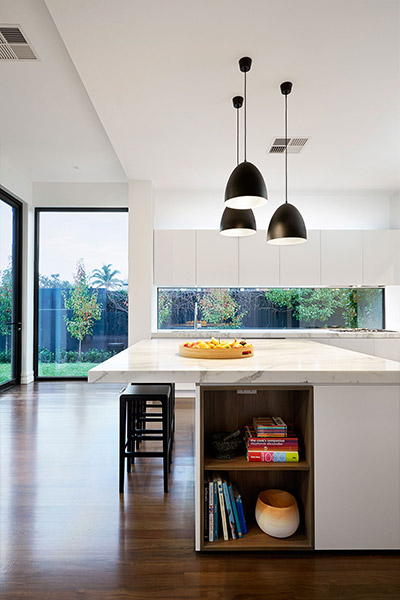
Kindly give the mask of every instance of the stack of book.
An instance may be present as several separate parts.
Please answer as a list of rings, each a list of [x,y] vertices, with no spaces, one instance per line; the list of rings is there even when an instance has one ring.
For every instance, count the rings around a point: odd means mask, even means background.
[[[250,462],[299,462],[299,447],[298,438],[294,432],[287,432],[287,426],[280,417],[271,417],[269,418],[258,418],[253,420],[253,426],[249,425],[245,427],[246,458]],[[256,428],[257,422],[261,420],[266,421],[270,418],[273,422],[278,421],[279,432],[275,431],[271,421],[267,427],[268,432],[265,432],[265,428]],[[282,436],[282,431],[286,432]]]
[[[253,427],[258,437],[287,437],[287,428],[286,424],[281,417],[258,417],[253,419]]]
[[[204,540],[211,542],[217,541],[221,537],[225,540],[242,538],[247,532],[246,523],[243,509],[241,493],[238,487],[230,482],[225,476],[219,473],[205,474],[204,485]]]

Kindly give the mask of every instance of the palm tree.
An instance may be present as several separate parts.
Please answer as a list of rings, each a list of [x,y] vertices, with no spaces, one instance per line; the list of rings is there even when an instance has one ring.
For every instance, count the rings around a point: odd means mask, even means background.
[[[104,265],[100,269],[94,269],[91,276],[92,284],[93,286],[105,288],[107,292],[112,289],[116,289],[120,288],[123,282],[115,276],[120,273],[120,270],[112,270],[112,264]]]

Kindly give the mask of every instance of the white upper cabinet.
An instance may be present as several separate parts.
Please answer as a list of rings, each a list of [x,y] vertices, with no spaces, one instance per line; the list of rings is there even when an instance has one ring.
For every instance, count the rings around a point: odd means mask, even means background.
[[[321,231],[307,231],[308,238],[306,243],[296,245],[280,246],[280,286],[317,286],[321,284],[320,242]]]
[[[160,286],[192,286],[196,285],[196,232],[183,230],[154,230],[154,284]]]
[[[266,231],[259,231],[254,235],[239,239],[239,277],[238,282],[240,286],[280,286],[279,273],[279,248],[266,243]]]
[[[400,230],[368,230],[363,232],[363,285],[392,285],[400,283],[399,273],[400,261],[399,253],[400,249]]]
[[[197,232],[197,286],[238,286],[238,238],[233,238],[222,236],[218,231],[202,230]]]
[[[321,285],[328,285],[337,286],[360,285],[363,283],[362,276],[362,230],[321,230]]]

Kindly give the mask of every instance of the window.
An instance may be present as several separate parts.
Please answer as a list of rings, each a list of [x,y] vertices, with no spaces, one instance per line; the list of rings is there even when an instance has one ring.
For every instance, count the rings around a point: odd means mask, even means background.
[[[36,218],[37,253],[36,260],[36,377],[86,377],[89,369],[127,347],[128,329],[128,215],[126,210],[96,209],[37,209]]]
[[[353,329],[357,328],[380,329],[384,328],[384,290],[379,288],[210,288],[158,288],[158,329],[272,329],[332,327]]]

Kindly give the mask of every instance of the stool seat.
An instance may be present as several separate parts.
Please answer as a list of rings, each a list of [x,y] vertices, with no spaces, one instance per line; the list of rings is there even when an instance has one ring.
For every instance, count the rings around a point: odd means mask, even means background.
[[[129,384],[125,390],[121,394],[121,396],[130,396],[143,397],[143,399],[151,400],[161,396],[166,396],[169,398],[171,394],[171,386],[167,384],[163,385],[159,384]]]
[[[135,458],[150,457],[163,457],[164,483],[164,492],[168,492],[168,474],[170,469],[175,426],[174,409],[175,384],[130,384],[120,393],[120,425],[119,448],[119,485],[120,493],[124,492],[124,463],[127,458],[127,471],[131,472],[131,465],[135,463]],[[140,450],[140,444],[146,441],[162,441],[162,451],[148,451]],[[146,423],[153,423],[158,421],[162,423],[162,429],[146,429]],[[151,405],[157,405],[161,412],[148,412],[147,408],[156,408]]]

